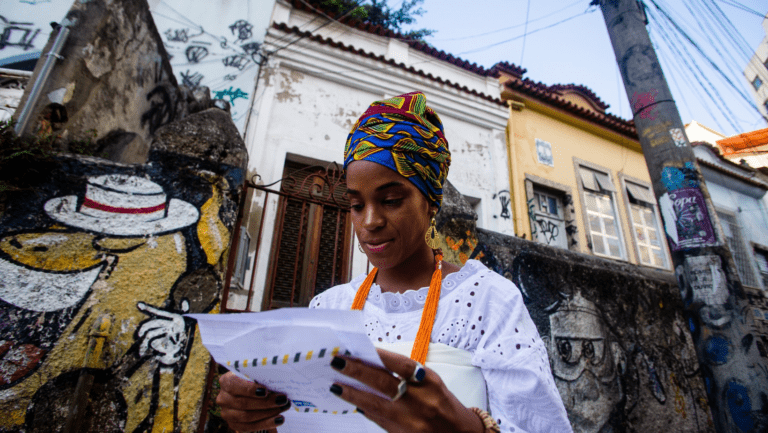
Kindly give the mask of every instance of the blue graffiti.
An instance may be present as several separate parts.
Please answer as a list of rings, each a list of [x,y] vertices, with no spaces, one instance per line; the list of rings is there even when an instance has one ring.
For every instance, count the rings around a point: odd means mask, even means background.
[[[723,364],[727,362],[730,350],[728,341],[721,337],[713,336],[708,339],[705,344],[705,352],[706,358],[711,364],[718,365]]]
[[[229,101],[234,107],[235,103],[235,100],[239,98],[248,99],[248,94],[244,92],[240,89],[234,89],[231,86],[229,89],[214,91],[214,99],[224,99],[225,97],[229,97]]]
[[[754,421],[751,414],[752,407],[747,387],[732,381],[727,384],[726,398],[729,410],[734,423],[738,426],[740,430],[746,432],[751,431],[754,427]]]
[[[664,184],[668,191],[674,191],[683,188],[694,188],[698,187],[699,183],[697,178],[696,169],[692,162],[686,162],[682,168],[672,167],[664,167],[662,171],[661,178],[662,183]]]

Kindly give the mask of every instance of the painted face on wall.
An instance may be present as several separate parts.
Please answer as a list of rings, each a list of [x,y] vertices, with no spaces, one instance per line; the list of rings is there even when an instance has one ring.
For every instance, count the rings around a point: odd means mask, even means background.
[[[550,316],[550,336],[546,338],[556,384],[567,411],[575,432],[600,432],[607,422],[614,408],[622,400],[622,391],[619,379],[619,371],[624,361],[618,344],[610,342],[602,320],[594,304],[577,294],[558,310]]]

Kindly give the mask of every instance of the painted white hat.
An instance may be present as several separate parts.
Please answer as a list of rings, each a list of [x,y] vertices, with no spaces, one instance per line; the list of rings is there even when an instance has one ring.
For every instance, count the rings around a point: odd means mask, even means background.
[[[45,212],[53,219],[66,225],[83,229],[88,231],[118,236],[143,236],[176,231],[195,223],[199,217],[199,212],[192,204],[176,199],[167,200],[167,196],[160,185],[145,178],[119,174],[111,174],[88,178],[85,197],[78,210],[78,197],[74,195],[54,198],[46,202],[44,206]]]

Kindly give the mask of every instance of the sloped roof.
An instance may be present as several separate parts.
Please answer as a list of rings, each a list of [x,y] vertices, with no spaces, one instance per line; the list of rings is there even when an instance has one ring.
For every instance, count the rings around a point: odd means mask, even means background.
[[[763,146],[768,145],[768,128],[758,130],[740,134],[717,141],[717,144],[720,148],[725,156],[746,152],[750,153],[757,148]]]
[[[494,97],[451,81],[424,71],[395,61],[382,55],[378,55],[361,49],[356,48],[350,45],[306,31],[302,31],[300,28],[295,26],[291,27],[284,23],[273,23],[273,28],[300,36],[305,39],[313,41],[349,52],[380,61],[399,68],[414,74],[454,88],[456,89],[506,107],[506,103],[497,97]]]
[[[500,62],[488,69],[455,56],[451,54],[433,47],[426,43],[409,38],[405,35],[385,28],[381,26],[363,22],[350,16],[343,17],[336,12],[321,5],[311,5],[301,0],[292,0],[292,6],[296,9],[312,13],[318,13],[345,25],[371,34],[399,40],[409,45],[409,47],[479,75],[490,77],[498,77],[501,71],[522,77],[527,70],[516,65],[506,62]]]
[[[700,141],[691,143],[691,147],[700,147],[708,149],[719,161],[719,165],[698,157],[696,158],[699,164],[710,168],[733,177],[747,183],[764,189],[768,189],[768,184],[758,176],[754,177],[759,171],[751,167],[738,164],[731,161],[719,154],[719,149],[707,142]],[[744,171],[750,175],[743,175]]]
[[[505,89],[536,99],[551,106],[561,109],[577,117],[590,121],[614,131],[634,140],[638,140],[637,132],[633,121],[623,119],[612,114],[605,113],[604,108],[600,110],[589,110],[563,98],[564,89],[571,90],[577,90],[584,96],[588,96],[595,105],[600,104],[607,107],[593,92],[584,86],[572,85],[556,85],[550,86],[527,79],[513,79],[504,83]]]
[[[575,84],[559,84],[548,86],[522,77],[528,70],[508,62],[499,62],[488,69],[437,49],[423,42],[411,39],[404,35],[377,25],[362,22],[350,16],[342,17],[336,12],[321,5],[310,5],[304,0],[291,0],[292,6],[297,9],[321,15],[353,28],[375,35],[401,40],[411,48],[481,76],[497,78],[504,76],[511,78],[504,85],[510,89],[538,99],[545,103],[564,110],[577,117],[590,121],[614,131],[634,140],[638,139],[634,122],[604,112],[610,106],[604,102],[588,87]],[[505,106],[505,102],[499,98],[484,94],[444,79],[376,54],[365,51],[340,42],[304,31],[297,27],[290,27],[283,23],[274,23],[273,27],[328,45],[384,62],[416,74]],[[594,110],[586,109],[562,97],[569,93],[577,93],[592,105]]]

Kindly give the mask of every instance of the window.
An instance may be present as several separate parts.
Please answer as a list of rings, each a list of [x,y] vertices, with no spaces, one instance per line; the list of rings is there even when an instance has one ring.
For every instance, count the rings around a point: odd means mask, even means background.
[[[755,90],[757,90],[761,87],[762,83],[762,80],[758,77],[757,76],[753,79],[752,84]]]
[[[579,175],[584,192],[584,205],[586,214],[588,238],[592,247],[593,253],[597,255],[618,258],[624,258],[620,231],[613,199],[615,189],[608,173],[581,166],[579,166]]]
[[[761,277],[764,289],[768,290],[768,251],[756,248],[754,250],[755,261],[757,265],[758,271]]]
[[[271,255],[271,269],[268,277],[262,309],[302,306],[307,306],[312,297],[335,285],[348,281],[351,246],[351,233],[348,198],[344,195],[346,188],[345,184],[339,182],[340,173],[318,167],[310,167],[287,160],[284,171],[284,178],[294,179],[281,181],[281,192],[285,194],[280,199]]]
[[[563,201],[560,195],[554,191],[547,190],[534,185],[534,191],[532,207],[529,208],[530,212],[532,238],[537,242],[562,248],[568,248],[568,244],[564,218],[564,210]]]
[[[650,188],[631,181],[625,181],[630,218],[638,259],[641,264],[649,266],[667,268],[666,254],[663,244],[663,234],[660,230],[660,224],[658,216],[655,198]]]
[[[719,219],[730,250],[733,258],[736,265],[738,274],[743,285],[753,287],[760,287],[751,267],[750,260],[745,247],[740,227],[735,216],[729,213],[718,210],[717,215]]]
[[[767,111],[768,109],[768,101],[767,99],[764,103],[764,107]]]

